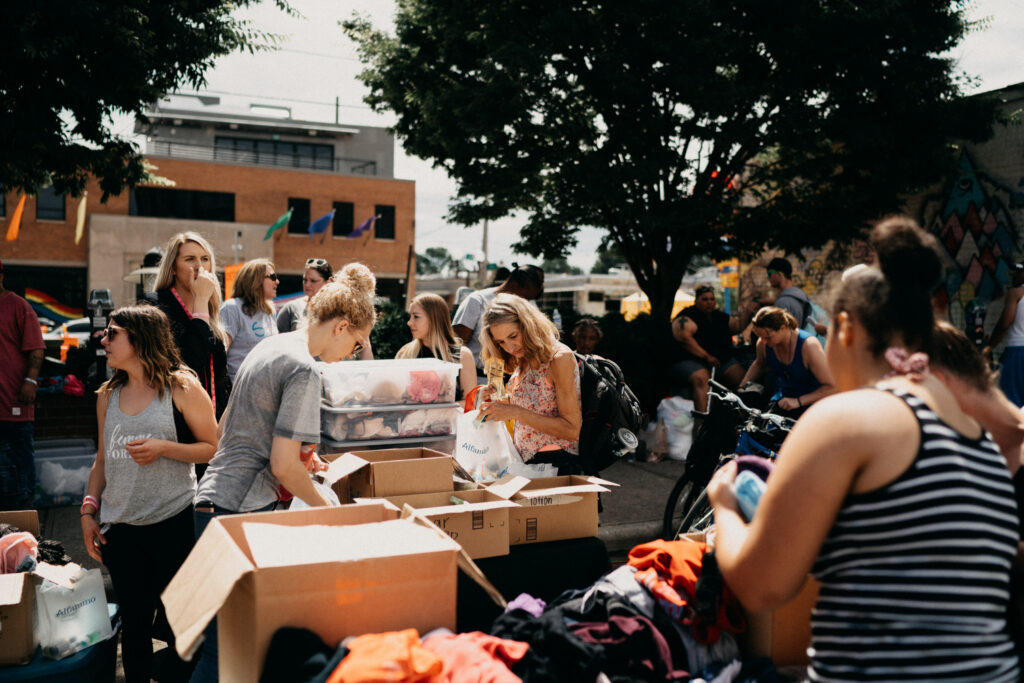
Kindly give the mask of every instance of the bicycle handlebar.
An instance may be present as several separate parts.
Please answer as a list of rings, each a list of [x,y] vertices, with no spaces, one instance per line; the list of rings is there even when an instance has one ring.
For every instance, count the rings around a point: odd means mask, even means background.
[[[796,424],[794,419],[768,412],[764,412],[758,409],[747,406],[738,395],[712,378],[710,378],[709,385],[718,392],[709,392],[709,399],[712,394],[720,400],[734,404],[749,416],[753,418],[760,418],[769,422],[777,427],[788,431]],[[710,404],[708,409],[710,412]]]

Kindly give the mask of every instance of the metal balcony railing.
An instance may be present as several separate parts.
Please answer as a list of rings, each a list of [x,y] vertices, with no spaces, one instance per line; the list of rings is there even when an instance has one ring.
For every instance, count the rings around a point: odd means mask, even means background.
[[[217,162],[286,168],[317,170],[349,175],[362,175],[377,176],[377,163],[372,160],[337,157],[329,158],[277,153],[270,154],[250,151],[239,151],[176,141],[154,140],[146,143],[146,155]]]

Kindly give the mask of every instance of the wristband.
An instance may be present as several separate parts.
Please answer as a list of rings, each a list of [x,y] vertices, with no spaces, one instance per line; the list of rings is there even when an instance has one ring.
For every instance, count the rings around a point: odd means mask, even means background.
[[[32,383],[34,385],[38,385],[38,381],[35,379],[28,377],[24,377],[24,381]]]
[[[802,402],[800,397],[799,396],[796,398],[798,405],[798,407],[802,407]]]
[[[95,517],[96,512],[81,512],[80,517],[88,516],[93,517]]]
[[[210,317],[208,313],[193,313],[192,316],[194,318],[208,318]]]

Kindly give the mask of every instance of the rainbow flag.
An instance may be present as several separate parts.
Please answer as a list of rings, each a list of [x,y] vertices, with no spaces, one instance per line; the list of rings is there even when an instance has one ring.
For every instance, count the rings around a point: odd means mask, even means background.
[[[285,304],[305,296],[303,291],[299,291],[298,293],[279,295],[272,300],[275,310],[279,311]]]
[[[60,303],[45,293],[26,287],[25,292],[25,297],[37,314],[51,319],[60,324],[78,318],[84,317],[84,310],[80,308],[74,308]]]

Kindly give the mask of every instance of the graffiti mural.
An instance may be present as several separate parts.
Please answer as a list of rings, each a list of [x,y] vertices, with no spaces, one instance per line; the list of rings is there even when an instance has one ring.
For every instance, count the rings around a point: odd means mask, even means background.
[[[1005,205],[996,194],[995,189],[976,169],[967,153],[962,152],[956,175],[940,202],[941,206],[927,225],[943,246],[946,258],[946,277],[936,297],[937,308],[947,310],[949,320],[960,327],[963,323],[966,309],[976,300],[986,304],[1003,295],[1017,252],[1015,227]]]

